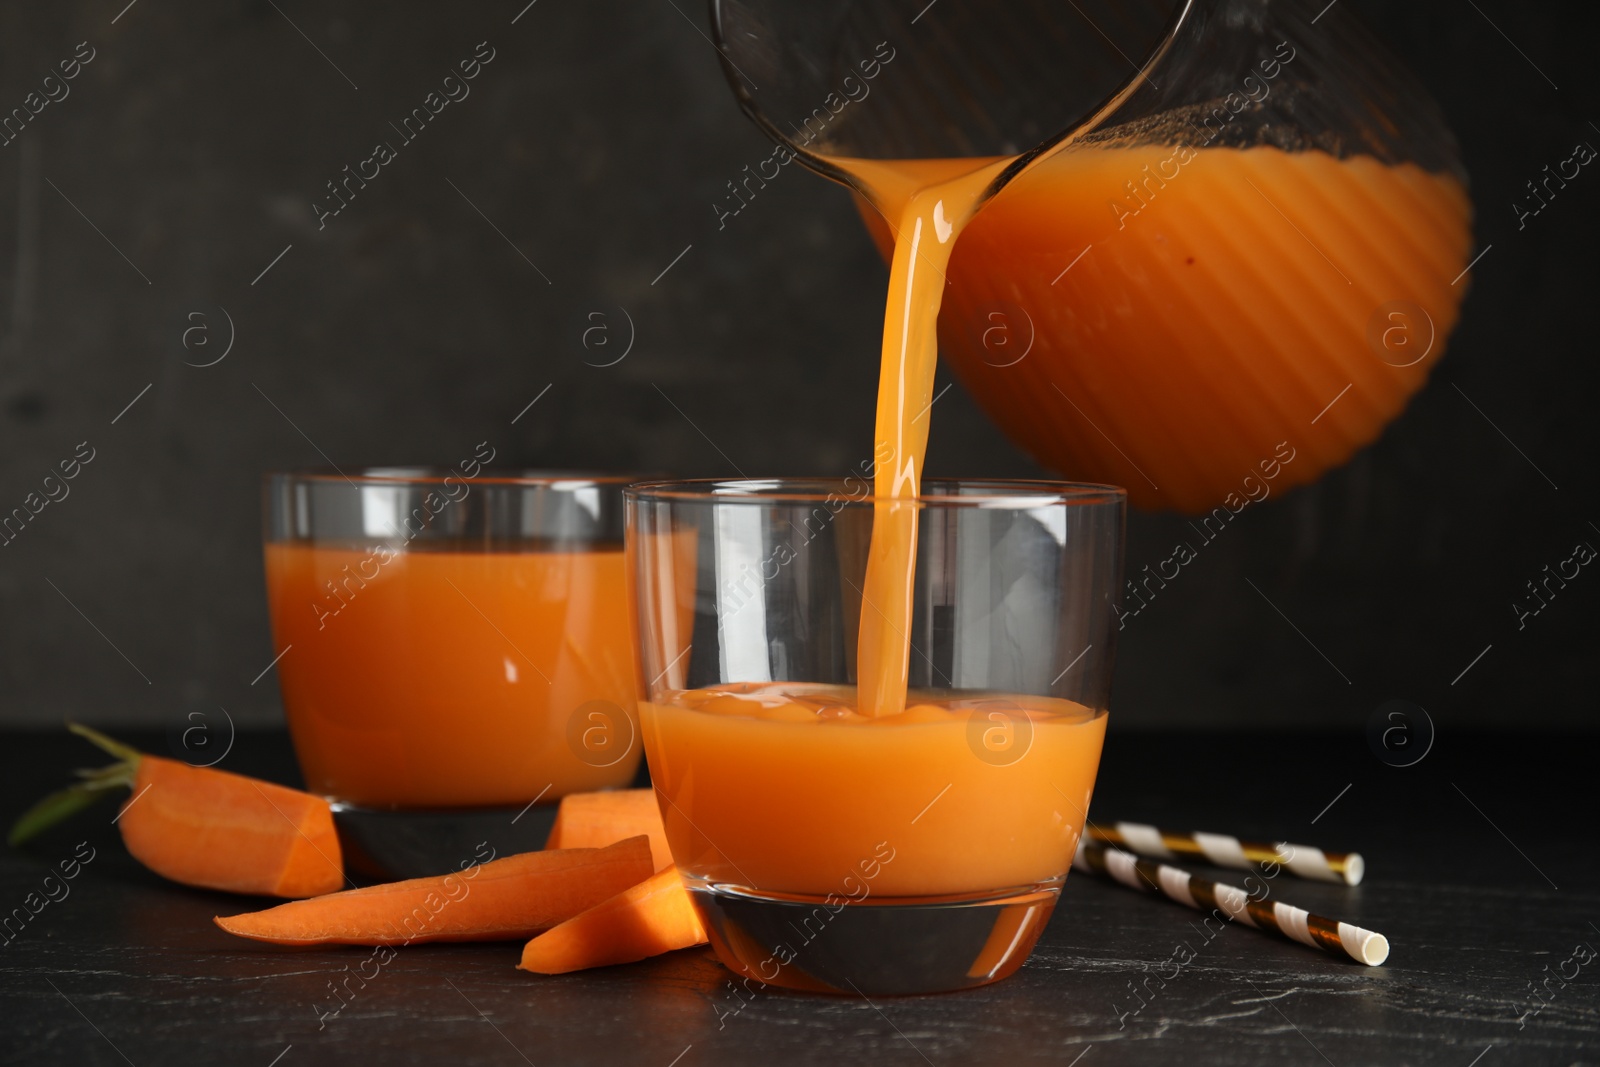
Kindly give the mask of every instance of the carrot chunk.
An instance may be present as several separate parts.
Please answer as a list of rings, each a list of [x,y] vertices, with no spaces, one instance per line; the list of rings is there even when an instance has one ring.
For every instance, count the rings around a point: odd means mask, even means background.
[[[249,777],[145,754],[78,723],[68,728],[117,758],[118,762],[97,770],[79,772],[81,781],[47,797],[19,817],[7,837],[16,846],[125,786],[133,792],[116,820],[129,852],[153,872],[186,885],[250,894],[303,897],[336,891],[344,881],[341,853],[329,804],[319,797]]]
[[[340,944],[377,946],[446,941],[520,940],[545,931],[650,876],[650,847],[642,835],[599,849],[567,849],[525,853],[494,860],[457,873],[377,885],[284,904],[264,911],[214,919],[221,929],[241,937],[288,946]]]
[[[569,919],[526,943],[519,968],[537,973],[558,974],[588,968],[632,962],[677,949],[707,942],[706,931],[675,868],[670,867]]]
[[[338,891],[344,881],[340,848],[328,802],[300,791],[211,768],[197,768],[181,762],[143,754],[139,761],[132,786],[133,792],[117,822],[129,853],[154,872],[188,885],[234,892],[299,898]]]
[[[561,800],[556,819],[546,844],[546,849],[588,847],[601,847],[638,834],[649,836],[655,870],[660,870],[673,864],[654,790],[646,788],[589,792],[569,794]]]

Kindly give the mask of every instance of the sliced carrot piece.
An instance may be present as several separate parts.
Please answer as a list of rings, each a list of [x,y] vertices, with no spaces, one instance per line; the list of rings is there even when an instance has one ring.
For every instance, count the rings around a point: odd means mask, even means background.
[[[120,760],[100,770],[79,772],[83,781],[44,799],[17,820],[8,838],[15,846],[124,785],[134,791],[116,820],[129,852],[153,872],[191,886],[260,895],[302,897],[337,891],[344,881],[340,849],[328,803],[317,796],[213,768],[202,768],[138,752],[82,725],[69,724],[69,728]]]
[[[525,946],[519,968],[537,973],[552,974],[637,961],[669,951],[706,943],[707,933],[675,868],[669,867],[531,940]]]
[[[654,789],[645,788],[576,793],[563,797],[545,848],[601,847],[638,834],[649,835],[655,871],[673,865]]]
[[[339,944],[378,946],[445,941],[519,940],[547,930],[650,875],[650,849],[646,837],[637,836],[602,849],[567,849],[525,853],[494,860],[458,873],[383,884],[285,904],[262,911],[213,920],[224,930],[241,937],[288,946]]]
[[[233,892],[297,898],[332,893],[345,883],[340,848],[328,802],[311,794],[211,768],[197,768],[181,762],[145,755],[139,761],[132,787],[134,791],[117,822],[129,852],[152,871],[184,884]]]

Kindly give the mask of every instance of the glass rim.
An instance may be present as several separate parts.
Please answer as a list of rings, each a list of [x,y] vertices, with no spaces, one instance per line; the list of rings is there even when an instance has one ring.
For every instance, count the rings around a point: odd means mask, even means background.
[[[1054,506],[1087,506],[1125,503],[1127,494],[1122,487],[1099,483],[1026,479],[956,478],[925,478],[924,486],[955,486],[978,491],[948,492],[923,492],[913,497],[880,497],[872,493],[841,495],[845,504],[853,506],[882,503],[912,503],[945,507],[1002,508],[1021,509]],[[785,504],[832,503],[842,499],[838,490],[852,477],[870,488],[871,480],[861,475],[836,478],[795,478],[791,477],[727,479],[715,478],[637,481],[623,489],[628,502],[644,501],[714,502],[720,504]]]
[[[645,476],[638,474],[613,474],[589,470],[483,467],[476,475],[469,475],[454,467],[423,465],[373,466],[347,469],[325,466],[266,470],[262,474],[262,481],[269,484],[281,480],[293,482],[345,484],[356,489],[366,486],[407,486],[436,485],[451,479],[472,484],[567,490],[587,488],[620,488],[639,481]]]

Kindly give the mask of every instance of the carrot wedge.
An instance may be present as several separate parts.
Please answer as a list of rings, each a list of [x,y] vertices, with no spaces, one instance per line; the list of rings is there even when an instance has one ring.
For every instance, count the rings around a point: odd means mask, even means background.
[[[130,798],[117,822],[128,851],[150,870],[183,884],[240,893],[261,894],[293,898],[317,896],[338,890],[344,882],[341,854],[330,807],[325,800],[297,790],[214,769],[143,754],[139,760]]]
[[[654,789],[644,788],[576,793],[563,796],[545,848],[602,847],[637,834],[649,835],[655,871],[670,867],[673,863]]]
[[[633,962],[670,951],[705,943],[708,936],[676,869],[670,866],[609,899],[594,906],[527,942],[519,968],[535,973],[558,974],[589,968]]]
[[[221,929],[241,937],[287,946],[338,944],[379,946],[444,941],[520,940],[545,931],[603,901],[650,874],[650,849],[646,837],[637,836],[602,849],[567,849],[525,853],[494,860],[459,873],[370,886],[289,903],[258,912],[213,919]]]
[[[98,770],[80,772],[81,781],[42,800],[17,820],[7,839],[16,846],[123,786],[133,792],[115,820],[129,852],[153,872],[186,885],[257,895],[304,897],[336,891],[344,882],[341,853],[329,803],[320,797],[249,777],[145,754],[79,724],[68,724],[71,730],[117,758],[118,762]]]

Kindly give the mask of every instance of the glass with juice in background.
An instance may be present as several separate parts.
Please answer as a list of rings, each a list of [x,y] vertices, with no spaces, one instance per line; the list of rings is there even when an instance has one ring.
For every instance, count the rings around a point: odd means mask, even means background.
[[[464,471],[393,468],[273,473],[265,480],[265,566],[279,681],[290,731],[308,788],[335,801],[341,831],[357,859],[376,873],[405,876],[454,868],[494,826],[491,841],[501,848],[540,846],[547,817],[511,821],[536,801],[547,804],[570,792],[628,785],[639,764],[634,659],[625,586],[621,489],[631,478],[554,473],[493,473],[472,461]]]

